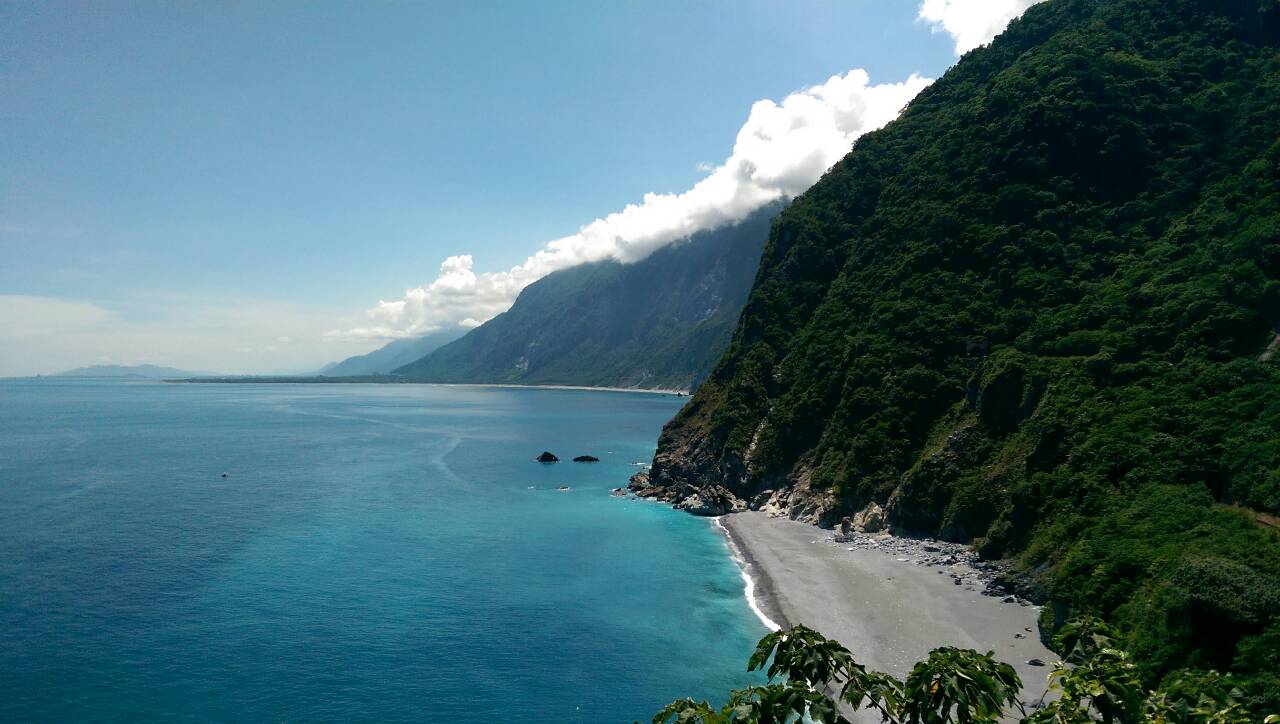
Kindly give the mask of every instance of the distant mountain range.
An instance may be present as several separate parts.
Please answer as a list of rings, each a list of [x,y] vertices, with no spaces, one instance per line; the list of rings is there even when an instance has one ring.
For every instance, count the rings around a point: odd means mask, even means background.
[[[326,366],[319,371],[319,375],[329,377],[344,377],[378,375],[388,374],[400,367],[420,359],[440,347],[461,337],[467,330],[458,328],[434,332],[420,337],[395,340],[378,349],[363,355],[353,356],[341,361]]]
[[[127,378],[157,379],[176,378],[205,377],[216,376],[216,373],[183,370],[175,368],[144,364],[139,365],[95,365],[77,368],[53,375],[59,377]]]
[[[556,272],[528,286],[507,311],[448,344],[394,371],[399,376],[422,382],[548,384],[686,389],[697,385],[726,347],[752,284],[772,220],[783,207],[780,202],[757,211],[737,224],[694,234],[686,240],[659,249],[641,261],[625,264],[611,260],[585,264]]]

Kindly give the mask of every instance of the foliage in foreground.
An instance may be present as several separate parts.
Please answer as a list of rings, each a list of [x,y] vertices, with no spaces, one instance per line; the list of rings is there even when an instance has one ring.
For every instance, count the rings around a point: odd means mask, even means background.
[[[1156,691],[1145,691],[1128,654],[1114,646],[1115,631],[1096,618],[1083,618],[1063,625],[1054,643],[1065,656],[1050,673],[1050,701],[1026,705],[1018,698],[1023,684],[1012,666],[995,660],[992,653],[941,646],[916,665],[904,680],[865,668],[843,645],[801,625],[763,637],[749,661],[748,671],[765,670],[769,683],[733,691],[722,708],[688,699],[674,701],[653,717],[654,724],[767,724],[807,719],[824,724],[848,723],[837,702],[856,709],[877,711],[883,721],[895,724],[963,724],[1018,719],[1029,724],[1072,724],[1088,722],[1174,724],[1243,724],[1254,721],[1242,703],[1242,694],[1230,677],[1213,672],[1179,672]],[[1265,724],[1280,724],[1280,714],[1265,717]]]

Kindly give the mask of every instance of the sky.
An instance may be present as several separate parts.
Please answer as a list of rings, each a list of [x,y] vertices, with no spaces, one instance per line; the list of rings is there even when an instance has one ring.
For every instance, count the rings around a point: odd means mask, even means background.
[[[986,43],[1034,0],[698,0],[495,2],[131,2],[0,2],[0,376],[48,373],[84,365],[149,363],[225,373],[302,373],[396,339],[454,325],[473,326],[504,310],[523,286],[556,269],[605,257],[631,262],[688,233],[737,220],[762,204],[803,192],[863,133],[889,122],[912,96],[972,48]]]

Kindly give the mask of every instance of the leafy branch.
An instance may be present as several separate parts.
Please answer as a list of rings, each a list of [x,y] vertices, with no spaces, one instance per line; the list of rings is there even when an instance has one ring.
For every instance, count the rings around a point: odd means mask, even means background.
[[[687,698],[674,701],[653,717],[653,724],[777,724],[806,721],[822,724],[849,724],[848,710],[876,711],[886,724],[970,724],[1015,720],[1031,724],[1083,724],[1101,721],[1107,724],[1245,724],[1252,720],[1232,679],[1214,672],[1186,672],[1170,678],[1158,691],[1145,692],[1128,654],[1115,646],[1115,631],[1102,621],[1087,617],[1064,624],[1054,643],[1066,656],[1054,666],[1049,687],[1056,697],[1047,704],[1041,702],[1030,713],[1018,697],[1023,684],[1012,666],[995,660],[993,653],[950,647],[936,648],[903,679],[865,668],[844,645],[802,625],[766,635],[748,661],[748,671],[765,671],[769,683],[733,691],[721,708]],[[1263,724],[1280,724],[1280,715],[1267,716]]]

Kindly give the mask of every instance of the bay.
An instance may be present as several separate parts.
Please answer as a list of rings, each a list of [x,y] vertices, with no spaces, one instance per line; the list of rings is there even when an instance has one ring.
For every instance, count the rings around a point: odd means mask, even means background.
[[[744,664],[763,628],[743,598],[742,581],[721,537],[705,521],[655,504],[610,496],[653,452],[658,431],[685,399],[625,392],[414,385],[232,385],[66,380],[0,380],[0,700],[4,720],[644,721],[675,696],[711,697],[755,680]],[[563,460],[547,466],[531,460],[546,448]],[[578,454],[596,455],[600,464],[569,463]]]

